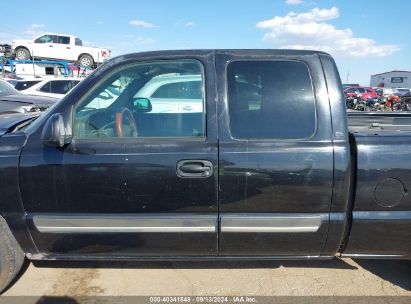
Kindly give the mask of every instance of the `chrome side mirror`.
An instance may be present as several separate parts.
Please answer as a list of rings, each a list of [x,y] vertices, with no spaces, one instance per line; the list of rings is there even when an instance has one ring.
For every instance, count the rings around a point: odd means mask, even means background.
[[[43,129],[41,137],[43,144],[50,146],[57,147],[62,147],[67,144],[71,142],[71,136],[68,136],[64,123],[64,118],[62,114],[57,113],[49,117]]]

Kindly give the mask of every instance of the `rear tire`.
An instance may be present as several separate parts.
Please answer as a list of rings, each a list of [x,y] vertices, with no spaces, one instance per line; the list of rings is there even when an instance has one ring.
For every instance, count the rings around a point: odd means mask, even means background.
[[[18,60],[29,60],[30,58],[30,52],[25,48],[17,48],[15,52],[15,58]]]
[[[24,254],[10,230],[4,218],[0,216],[0,294],[10,284],[20,271],[23,264],[25,255]]]
[[[94,66],[94,62],[93,58],[89,55],[88,54],[84,54],[80,56],[78,62],[79,60],[79,64],[83,66],[92,67]]]

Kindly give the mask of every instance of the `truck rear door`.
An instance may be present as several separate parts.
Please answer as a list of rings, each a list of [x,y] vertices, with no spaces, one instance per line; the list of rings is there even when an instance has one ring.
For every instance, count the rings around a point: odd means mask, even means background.
[[[216,53],[216,60],[219,106],[219,215],[220,219],[219,254],[225,256],[271,256],[276,257],[299,256],[320,256],[325,245],[329,223],[333,181],[333,154],[332,133],[329,104],[320,61],[315,54],[295,55],[281,51],[262,51],[258,53],[251,51],[221,51]]]
[[[79,59],[75,56],[73,56],[72,46],[74,45],[73,41],[71,41],[75,38],[68,36],[64,36],[58,35],[60,36],[56,36],[56,40],[54,44],[54,50],[56,53],[55,58],[67,60],[76,60]]]

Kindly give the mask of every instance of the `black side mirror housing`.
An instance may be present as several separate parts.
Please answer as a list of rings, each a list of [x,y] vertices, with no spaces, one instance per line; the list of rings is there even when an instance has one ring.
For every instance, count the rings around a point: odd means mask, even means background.
[[[134,111],[135,110],[138,112],[143,112],[143,113],[152,111],[152,106],[151,101],[147,98],[138,97],[133,100]]]
[[[67,134],[64,122],[64,118],[62,114],[57,113],[49,117],[44,127],[42,132],[42,136],[41,136],[43,144],[50,146],[57,147],[62,147],[67,144],[71,142],[71,137],[67,135]]]

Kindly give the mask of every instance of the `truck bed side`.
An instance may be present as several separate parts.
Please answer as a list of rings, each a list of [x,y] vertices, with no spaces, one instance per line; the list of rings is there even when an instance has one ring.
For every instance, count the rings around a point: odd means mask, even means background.
[[[349,114],[349,126],[353,145],[355,145],[355,153],[351,156],[357,167],[355,179],[356,183],[352,215],[352,224],[349,237],[343,255],[348,257],[367,258],[409,258],[411,254],[411,197],[407,194],[411,186],[411,135],[409,122],[411,116],[402,114]]]

